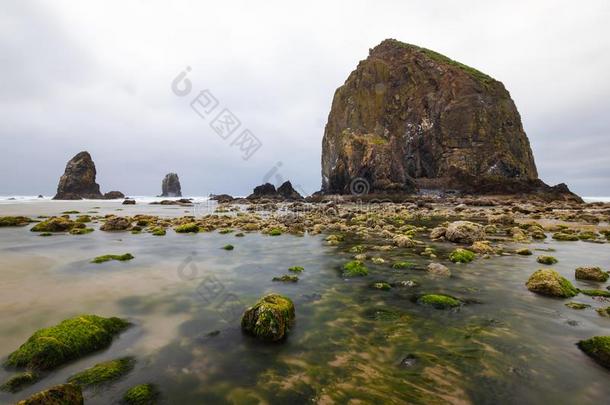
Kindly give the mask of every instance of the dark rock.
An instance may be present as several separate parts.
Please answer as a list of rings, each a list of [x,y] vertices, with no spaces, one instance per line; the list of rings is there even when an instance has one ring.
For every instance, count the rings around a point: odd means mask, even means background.
[[[122,192],[118,191],[111,191],[106,193],[105,193],[103,198],[106,199],[121,199],[125,198],[125,196]]]
[[[252,194],[247,197],[247,199],[273,198],[278,196],[275,186],[269,183],[265,183],[265,184],[255,187]]]
[[[302,200],[303,198],[293,187],[290,181],[285,181],[277,190],[277,194],[283,198],[283,199],[290,200]]]
[[[225,194],[215,195],[213,194],[209,196],[210,200],[216,201],[219,203],[225,203],[232,202],[234,199],[235,198],[227,194]]]
[[[413,192],[418,187],[424,189],[458,190],[476,193],[491,192],[509,193],[534,192],[552,196],[573,196],[564,184],[550,188],[539,179],[532,152],[516,106],[502,83],[477,70],[452,60],[431,50],[388,39],[370,51],[368,58],[362,61],[335,93],[322,144],[322,191],[327,194],[394,193]]]
[[[408,354],[406,357],[401,360],[400,365],[401,367],[406,368],[410,368],[416,365],[417,363],[417,357],[412,354]]]
[[[162,192],[161,197],[182,197],[180,182],[177,173],[168,173],[165,177],[162,182]]]
[[[99,186],[96,182],[96,172],[95,165],[89,153],[84,150],[75,156],[67,163],[64,174],[61,177],[57,189],[57,193],[53,198],[57,200],[76,200],[86,198],[95,199],[99,199],[103,198]]]
[[[38,198],[44,198],[43,195],[38,195],[37,199]]]
[[[124,205],[135,205],[136,203],[136,201],[132,199],[126,199],[121,203]]]

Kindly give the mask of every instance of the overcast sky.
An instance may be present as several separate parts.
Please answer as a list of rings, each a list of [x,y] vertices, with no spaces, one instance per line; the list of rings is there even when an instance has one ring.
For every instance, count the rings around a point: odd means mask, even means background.
[[[94,158],[102,191],[120,190],[129,195],[152,195],[160,193],[160,181],[168,171],[178,172],[185,195],[227,192],[241,196],[268,178],[272,183],[287,178],[308,194],[320,188],[320,157],[322,136],[334,92],[372,47],[388,37],[430,48],[480,70],[503,82],[515,100],[531,143],[541,179],[551,184],[566,182],[577,194],[593,196],[610,195],[610,4],[609,0],[565,1],[450,1],[254,1],[32,1],[14,0],[0,4],[0,195],[23,194],[53,194],[68,159],[83,149],[89,151]],[[213,117],[200,117],[191,109],[190,102],[205,88],[218,100],[217,111],[227,107],[241,122],[240,128],[226,141],[209,127]],[[248,161],[232,141],[245,128],[261,141],[261,147]],[[180,97],[172,92],[171,83],[189,65],[190,95]]]

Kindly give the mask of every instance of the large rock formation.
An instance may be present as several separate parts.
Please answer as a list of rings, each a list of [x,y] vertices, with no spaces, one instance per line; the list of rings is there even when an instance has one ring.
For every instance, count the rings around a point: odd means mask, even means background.
[[[423,188],[458,189],[466,191],[515,192],[530,188],[534,190],[547,186],[537,179],[537,171],[528,139],[522,127],[520,116],[508,92],[501,83],[483,73],[430,50],[388,39],[370,51],[368,58],[362,61],[335,93],[324,135],[322,149],[322,191],[326,193],[359,193],[354,187],[355,181],[366,182],[358,189],[373,192],[413,191],[417,186]]]
[[[79,153],[68,162],[64,173],[61,177],[57,189],[57,193],[53,198],[57,200],[76,200],[84,198],[97,199],[103,198],[99,186],[96,182],[96,170],[95,165],[89,153],[85,151]]]
[[[162,192],[161,197],[182,197],[181,191],[181,187],[179,179],[177,173],[168,173],[165,177],[162,182]]]

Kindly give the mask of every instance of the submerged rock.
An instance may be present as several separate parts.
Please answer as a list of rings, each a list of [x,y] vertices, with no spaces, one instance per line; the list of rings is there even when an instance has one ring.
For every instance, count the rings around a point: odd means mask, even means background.
[[[343,277],[351,277],[364,276],[368,275],[368,270],[364,263],[358,260],[354,260],[347,263],[343,265],[343,274],[342,272]]]
[[[278,341],[285,337],[292,326],[295,318],[295,310],[293,302],[288,298],[278,294],[269,294],[260,299],[255,305],[247,309],[242,317],[241,326],[243,331],[260,339],[270,341]]]
[[[181,187],[178,175],[175,173],[168,173],[165,177],[162,182],[162,192],[161,197],[182,197]]]
[[[420,297],[417,301],[420,304],[425,305],[429,305],[437,309],[447,309],[451,308],[458,307],[462,304],[461,301],[451,296],[442,294],[427,294]]]
[[[426,271],[429,273],[434,275],[446,277],[450,277],[451,276],[451,272],[449,268],[439,263],[431,263],[427,266]]]
[[[127,390],[123,396],[123,402],[127,405],[151,405],[155,403],[160,394],[156,386],[153,384],[147,383],[149,384],[142,384],[134,386]]]
[[[74,156],[67,164],[64,173],[61,177],[57,188],[57,192],[53,199],[60,200],[77,200],[85,198],[92,199],[99,199],[103,198],[99,186],[96,182],[96,172],[95,165],[89,153],[84,151]]]
[[[81,389],[79,386],[72,384],[62,384],[37,393],[25,400],[19,401],[17,405],[82,405],[84,401]]]
[[[125,357],[118,359],[112,360],[99,363],[85,370],[74,375],[68,379],[68,382],[84,387],[89,387],[104,384],[118,379],[131,371],[135,364],[135,358],[131,357]]]
[[[607,281],[609,277],[608,273],[604,272],[600,267],[580,267],[575,270],[575,278],[577,279],[594,281],[603,282]]]
[[[18,349],[9,355],[5,365],[15,367],[27,367],[33,370],[50,370],[69,361],[109,346],[113,338],[129,326],[128,322],[117,317],[105,318],[94,315],[83,315],[65,320],[55,326],[42,329],[36,332]]]
[[[597,362],[606,368],[610,369],[610,336],[597,336],[586,340],[582,340],[577,343],[578,347],[584,352],[591,357]]]
[[[555,271],[551,269],[540,269],[531,275],[526,283],[526,287],[531,291],[539,294],[548,296],[566,298],[572,297],[578,295],[578,290],[574,287],[570,281],[561,276]]]
[[[454,263],[468,263],[475,259],[475,254],[471,251],[466,249],[458,248],[453,251],[449,256],[449,260],[453,262]]]

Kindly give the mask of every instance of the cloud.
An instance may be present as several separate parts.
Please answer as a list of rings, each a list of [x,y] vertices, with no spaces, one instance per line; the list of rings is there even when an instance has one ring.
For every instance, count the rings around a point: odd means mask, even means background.
[[[117,189],[132,195],[159,193],[161,179],[168,171],[178,171],[185,193],[193,195],[225,192],[245,195],[281,161],[279,175],[311,193],[319,188],[321,141],[334,91],[375,45],[388,36],[431,48],[477,68],[503,81],[515,100],[531,141],[541,177],[551,183],[566,182],[579,193],[610,195],[607,157],[610,146],[607,137],[610,121],[603,108],[610,100],[610,83],[604,79],[610,68],[610,31],[606,23],[610,8],[606,1],[589,1],[586,8],[567,1],[513,2],[502,4],[481,1],[449,2],[352,1],[293,3],[275,1],[260,3],[241,1],[226,3],[139,1],[128,2],[112,1],[86,2],[62,1],[23,1],[4,4],[0,19],[0,61],[4,71],[0,86],[0,147],[9,152],[0,161],[0,194],[52,194],[67,160],[82,149],[91,151],[98,169],[98,181],[104,190]],[[208,123],[192,112],[188,99],[173,95],[169,83],[188,65],[194,91],[209,89],[264,145],[249,161],[244,161],[238,150],[213,132]]]

